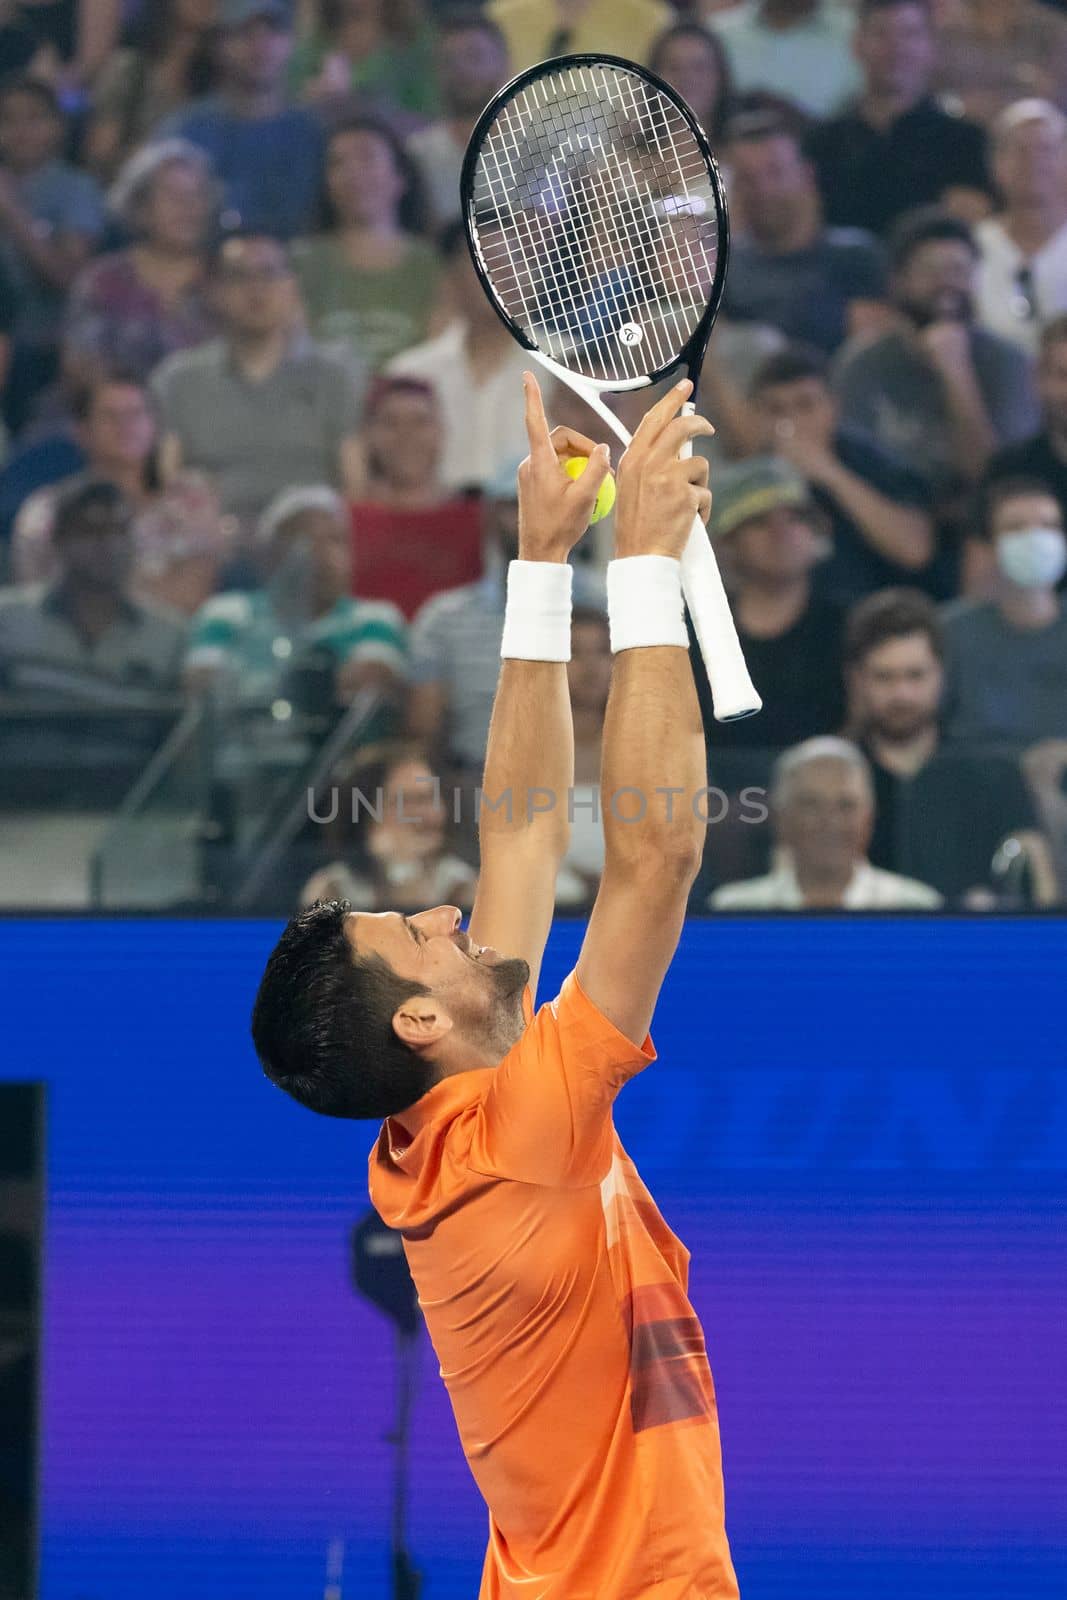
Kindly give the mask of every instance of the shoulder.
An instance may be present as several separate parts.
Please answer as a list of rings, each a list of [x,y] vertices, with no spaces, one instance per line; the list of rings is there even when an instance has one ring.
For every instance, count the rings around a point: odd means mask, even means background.
[[[971,331],[972,349],[976,363],[984,364],[989,369],[999,368],[1003,372],[1028,374],[1032,365],[1031,358],[1015,343],[977,324]]]
[[[348,621],[351,626],[360,630],[373,629],[387,629],[402,634],[406,632],[406,624],[403,615],[397,606],[390,602],[378,600],[363,600],[354,597],[349,603]]]
[[[445,624],[464,613],[477,603],[482,579],[472,583],[447,590],[430,598],[420,607],[413,620],[412,627],[423,628]]]
[[[773,901],[775,881],[771,874],[760,877],[724,885],[712,892],[707,903],[713,909],[719,910],[742,909],[756,909],[770,905]]]
[[[935,909],[944,903],[939,892],[926,884],[879,868],[871,867],[869,871],[874,898],[877,903],[901,909]]]
[[[387,363],[386,371],[392,374],[411,376],[437,372],[443,367],[450,367],[454,361],[459,341],[458,331],[454,328],[446,328],[442,333],[402,352]]]
[[[224,358],[224,347],[221,340],[212,340],[200,346],[175,352],[163,360],[152,375],[152,385],[156,388],[169,390],[217,375],[221,368]]]
[[[254,603],[250,593],[242,591],[229,591],[209,598],[197,611],[193,619],[193,625],[196,630],[220,628],[235,630],[245,627],[250,623],[254,612]]]
[[[824,229],[822,237],[823,247],[827,253],[845,256],[859,255],[880,258],[882,249],[874,236],[866,230],[857,227],[829,226]]]
[[[941,619],[946,636],[954,647],[988,631],[996,616],[996,609],[990,602],[965,599],[959,599],[947,603],[940,608]]]

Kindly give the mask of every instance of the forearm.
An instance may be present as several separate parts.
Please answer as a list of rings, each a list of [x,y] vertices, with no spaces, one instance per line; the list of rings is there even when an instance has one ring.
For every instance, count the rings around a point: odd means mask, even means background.
[[[996,436],[975,375],[972,369],[944,374],[944,387],[947,402],[953,453],[957,469],[965,478],[974,479],[980,475],[996,445]]]
[[[603,739],[601,791],[605,842],[605,872],[664,874],[665,869],[695,874],[703,850],[704,828],[701,792],[706,787],[706,758],[702,724],[688,651],[674,645],[624,650],[615,657]]]
[[[489,730],[479,822],[482,859],[503,843],[512,849],[518,842],[560,859],[565,855],[570,835],[568,804],[574,773],[574,740],[566,667],[563,663],[509,659],[502,663]]]
[[[849,516],[867,543],[882,557],[903,567],[918,569],[928,564],[933,552],[932,524],[929,517],[917,508],[900,506],[878,492],[857,475],[838,463],[825,486]]]

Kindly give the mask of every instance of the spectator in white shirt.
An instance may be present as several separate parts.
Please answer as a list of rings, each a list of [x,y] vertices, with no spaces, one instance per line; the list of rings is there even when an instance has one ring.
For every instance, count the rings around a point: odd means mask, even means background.
[[[460,174],[467,145],[481,111],[509,76],[508,43],[498,25],[475,6],[448,13],[437,24],[436,62],[438,83],[445,115],[411,135],[406,145],[421,173],[434,224],[439,228],[457,219],[460,213]]]
[[[445,230],[440,247],[448,268],[448,290],[455,315],[440,335],[396,356],[386,367],[389,373],[418,379],[436,390],[446,426],[440,475],[451,490],[480,489],[497,479],[504,469],[527,454],[522,376],[531,359],[517,344],[498,317],[481,286],[471,262],[462,226],[457,222]]]
[[[1048,100],[1026,99],[1006,108],[993,125],[993,171],[1004,208],[994,217],[979,223],[974,232],[979,255],[976,283],[976,305],[979,321],[988,329],[1014,342],[1029,354],[1037,354],[1042,325],[1067,308],[1067,117]]]
[[[797,910],[820,909],[857,910],[924,910],[939,907],[942,897],[927,885],[872,866],[867,855],[875,820],[873,780],[867,760],[855,745],[837,737],[818,737],[787,750],[775,766],[770,798],[778,849],[774,869],[763,877],[724,886],[713,893],[708,903],[716,910]]]

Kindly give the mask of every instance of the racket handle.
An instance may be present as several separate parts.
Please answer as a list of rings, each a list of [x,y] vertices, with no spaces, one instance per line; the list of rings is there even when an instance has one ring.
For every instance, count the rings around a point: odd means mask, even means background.
[[[716,720],[729,721],[752,715],[761,709],[762,701],[750,677],[717,562],[704,523],[697,516],[681,562],[684,593],[707,672]],[[692,441],[687,441],[680,454],[683,460],[693,455]],[[690,402],[682,409],[685,415],[694,414],[695,406]]]

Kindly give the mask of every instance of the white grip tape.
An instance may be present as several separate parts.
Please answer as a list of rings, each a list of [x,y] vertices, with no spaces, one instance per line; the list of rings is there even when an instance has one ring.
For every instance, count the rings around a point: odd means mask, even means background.
[[[662,646],[688,647],[688,637],[684,617],[681,564],[678,560],[660,555],[641,555],[609,561],[607,568],[607,590],[611,648],[614,653],[629,649]]]
[[[507,578],[507,596],[501,650],[501,658],[567,663],[571,657],[571,626],[573,569],[569,562],[557,563],[514,560],[509,563]]]

